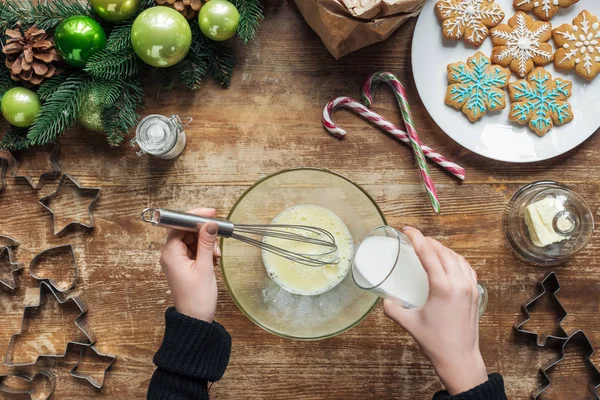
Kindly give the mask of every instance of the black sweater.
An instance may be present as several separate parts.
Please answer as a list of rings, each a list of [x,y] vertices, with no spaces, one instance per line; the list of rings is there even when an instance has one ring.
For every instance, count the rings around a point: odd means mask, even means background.
[[[166,327],[163,343],[153,359],[157,368],[150,382],[147,399],[152,400],[209,400],[208,383],[219,380],[224,374],[229,360],[231,348],[231,337],[221,325],[215,322],[209,323],[180,314],[173,308],[169,308],[166,312]],[[497,374],[491,374],[487,382],[467,392],[452,397],[446,392],[438,392],[432,400],[506,400],[503,381],[501,376]]]

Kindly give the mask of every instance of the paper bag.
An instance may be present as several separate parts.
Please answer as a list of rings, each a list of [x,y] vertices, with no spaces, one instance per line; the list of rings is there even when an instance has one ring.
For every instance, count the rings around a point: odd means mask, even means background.
[[[331,54],[337,59],[351,52],[386,39],[409,18],[419,14],[426,0],[295,0],[296,5],[309,25],[319,36]]]

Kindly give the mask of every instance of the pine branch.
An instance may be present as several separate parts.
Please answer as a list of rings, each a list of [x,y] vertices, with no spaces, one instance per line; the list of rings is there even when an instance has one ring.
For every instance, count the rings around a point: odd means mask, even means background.
[[[43,101],[47,99],[54,94],[55,91],[59,89],[62,84],[68,79],[68,75],[64,73],[62,74],[53,76],[53,77],[44,81],[38,88],[37,93],[41,100]]]
[[[4,54],[0,53],[0,100],[4,93],[8,90],[16,86],[16,82],[12,79],[8,68],[4,68],[5,58]]]
[[[98,98],[101,104],[107,106],[115,103],[120,97],[124,88],[124,81],[104,80],[94,80],[91,85],[91,89]]]
[[[248,43],[248,41],[253,40],[256,36],[257,31],[259,27],[260,21],[264,19],[263,8],[260,0],[233,0],[233,3],[239,11],[240,15],[239,23],[237,32],[237,36],[245,42],[243,43]]]
[[[27,137],[27,128],[18,128],[10,125],[8,129],[0,141],[0,150],[7,150],[11,151],[22,150],[28,148],[29,144]]]
[[[206,62],[203,60],[192,61],[192,59],[186,59],[177,65],[180,73],[180,78],[183,84],[187,87],[192,90],[196,90],[200,88],[202,79],[205,76],[207,67]]]
[[[156,68],[156,70],[159,82],[162,88],[170,90],[173,88],[177,80],[179,72],[178,68],[172,67],[166,68]]]
[[[90,57],[84,69],[85,72],[89,73],[92,77],[97,78],[111,80],[122,80],[139,74],[140,68],[140,61],[136,54],[131,50],[126,50],[114,52],[104,49]]]
[[[136,111],[142,105],[144,96],[140,81],[138,77],[134,77],[125,81],[121,95],[117,101],[105,109],[102,118],[105,131],[107,134],[107,140],[111,146],[116,146],[120,145],[124,138],[138,122],[139,117]]]
[[[81,73],[75,73],[70,76],[48,96],[39,113],[27,136],[31,145],[40,145],[54,140],[66,130],[72,126],[79,112],[84,97],[92,82],[90,77]]]
[[[192,32],[192,45],[188,54],[189,59],[199,64],[204,63],[207,71],[211,73],[220,83],[224,87],[229,87],[234,65],[234,57],[230,49],[222,45],[212,41],[202,34],[198,24],[191,24]]]
[[[131,41],[131,32],[132,22],[126,22],[121,24],[114,27],[107,40],[106,49],[107,50],[116,52],[121,51],[128,50],[132,48]]]
[[[80,2],[76,0],[45,1],[23,0],[16,1],[6,0],[2,11],[0,14],[1,21],[0,26],[4,29],[11,27],[18,22],[26,26],[36,25],[41,29],[48,31],[54,28],[65,19],[74,15],[83,15],[92,16],[92,10],[88,2]]]

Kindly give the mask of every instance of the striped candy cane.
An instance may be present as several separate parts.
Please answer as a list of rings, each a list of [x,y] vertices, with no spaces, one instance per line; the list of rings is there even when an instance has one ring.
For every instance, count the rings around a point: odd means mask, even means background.
[[[332,118],[333,113],[336,109],[343,108],[348,108],[370,122],[378,126],[383,130],[405,143],[411,144],[407,133],[397,127],[378,114],[366,107],[356,100],[348,97],[338,97],[327,104],[323,112],[323,124],[330,134],[341,139],[346,135],[346,131],[336,124]],[[426,145],[421,145],[425,156],[461,180],[465,180],[465,170],[461,167],[435,151]]]

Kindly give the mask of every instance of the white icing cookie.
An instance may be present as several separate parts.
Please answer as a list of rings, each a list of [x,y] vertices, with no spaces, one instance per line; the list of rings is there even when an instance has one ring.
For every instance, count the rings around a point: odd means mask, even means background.
[[[532,11],[540,19],[544,21],[548,21],[554,17],[558,13],[560,8],[567,8],[579,1],[580,0],[513,0],[513,5],[516,10],[527,12]]]
[[[442,33],[445,38],[458,40],[462,37],[467,42],[475,46],[480,46],[489,35],[489,28],[495,27],[504,19],[505,15],[501,7],[492,0],[441,0],[436,3],[435,8],[438,16],[442,23]]]

